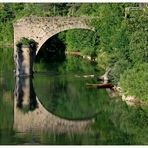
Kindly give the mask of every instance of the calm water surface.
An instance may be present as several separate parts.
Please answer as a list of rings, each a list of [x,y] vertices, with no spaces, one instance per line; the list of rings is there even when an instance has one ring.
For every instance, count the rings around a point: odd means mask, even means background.
[[[35,145],[42,144],[72,144],[76,145],[81,144],[122,144],[148,144],[148,126],[147,107],[133,107],[127,106],[125,102],[122,102],[120,98],[110,98],[105,90],[101,89],[88,88],[85,83],[97,83],[96,78],[86,77],[84,76],[94,74],[98,76],[102,74],[102,71],[90,63],[77,58],[68,57],[66,61],[62,63],[40,64],[35,64],[35,71],[34,78],[15,78],[13,72],[12,66],[5,66],[1,67],[0,80],[0,144],[24,144],[28,145],[35,144]]]

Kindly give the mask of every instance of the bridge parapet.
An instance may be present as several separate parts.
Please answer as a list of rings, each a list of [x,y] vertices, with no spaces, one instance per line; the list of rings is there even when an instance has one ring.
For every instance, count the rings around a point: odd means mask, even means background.
[[[76,20],[76,21],[80,20],[80,21],[84,20],[88,20],[96,18],[99,18],[97,17],[84,16],[78,17],[71,17],[67,16],[63,17],[59,16],[51,17],[43,17],[32,16],[28,17],[24,17],[21,19],[16,21],[14,24],[19,24],[26,23],[24,24],[31,23],[35,23],[45,21],[49,22],[55,20],[55,21],[62,20],[63,21],[64,20],[68,20],[72,21]]]

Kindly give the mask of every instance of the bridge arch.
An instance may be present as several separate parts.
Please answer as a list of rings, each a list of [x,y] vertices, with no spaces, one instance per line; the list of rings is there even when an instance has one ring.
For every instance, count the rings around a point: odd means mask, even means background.
[[[16,50],[16,45],[19,40],[24,37],[27,38],[35,40],[38,44],[38,49],[37,47],[36,54],[37,54],[42,45],[50,38],[58,33],[71,29],[84,29],[93,30],[94,32],[94,28],[87,23],[87,20],[92,19],[89,17],[37,17],[34,16],[30,17],[26,17],[19,20],[13,24],[14,30],[14,55]]]
[[[72,29],[83,29],[92,30],[91,28],[87,28],[87,25],[85,28],[84,26],[81,28],[80,27],[82,26],[79,26],[79,23],[77,27],[72,26],[68,27],[70,26],[65,26],[61,28],[58,28],[54,33],[50,32],[49,32],[44,36],[40,42],[40,43],[37,49],[36,54],[37,55],[42,46],[48,39],[61,32]]]
[[[33,75],[33,63],[35,55],[37,55],[38,52],[42,45],[51,37],[60,32],[71,29],[86,29],[93,30],[94,32],[94,28],[90,25],[89,26],[88,20],[92,19],[94,17],[40,17],[32,16],[30,17],[25,17],[17,21],[13,24],[14,32],[14,58],[16,65],[16,75],[19,76],[29,75]],[[38,44],[37,48],[29,50],[30,47],[24,48],[26,47],[22,47],[21,52],[19,52],[21,50],[17,48],[17,43],[23,38],[32,39]]]

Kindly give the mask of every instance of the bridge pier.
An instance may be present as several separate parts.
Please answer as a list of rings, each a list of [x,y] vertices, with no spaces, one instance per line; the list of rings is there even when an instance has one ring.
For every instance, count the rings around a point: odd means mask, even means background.
[[[89,24],[88,20],[93,19],[95,18],[93,17],[44,17],[39,17],[31,16],[29,17],[25,17],[17,21],[13,24],[14,32],[14,58],[16,65],[16,76],[32,76],[33,74],[33,62],[35,58],[35,56],[38,52],[44,43],[51,37],[58,33],[71,29],[87,29],[95,32],[95,28]],[[38,45],[39,46],[35,46],[33,45]]]
[[[34,44],[24,45],[21,43],[20,42],[17,46],[17,49],[14,54],[14,59],[16,64],[16,68],[15,73],[16,71],[16,76],[25,76],[23,77],[28,76],[33,76],[33,63],[35,59],[36,53],[36,45]]]

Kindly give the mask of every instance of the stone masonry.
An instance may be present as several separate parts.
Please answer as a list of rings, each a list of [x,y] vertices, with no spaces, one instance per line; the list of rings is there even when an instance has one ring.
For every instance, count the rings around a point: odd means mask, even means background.
[[[36,57],[31,54],[30,55],[30,51],[29,47],[28,49],[23,48],[19,51],[18,52],[17,43],[23,38],[31,39],[33,40],[38,44],[36,48],[33,52],[35,56],[36,55],[43,44],[51,37],[60,32],[71,29],[84,29],[95,30],[86,22],[91,18],[87,17],[40,17],[33,16],[29,17],[26,17],[19,20],[13,24],[14,30],[14,58],[16,66],[16,76],[28,76],[33,75],[33,62],[35,58]]]
[[[92,17],[91,18],[87,17],[40,17],[33,16],[29,17],[25,17],[20,20],[19,20],[13,24],[14,30],[14,55],[16,51],[16,45],[19,40],[23,37],[35,40],[38,44],[38,47],[36,53],[37,54],[42,45],[51,37],[60,32],[71,29],[86,29],[93,30],[93,29],[89,24],[88,26],[87,20],[91,19]]]

